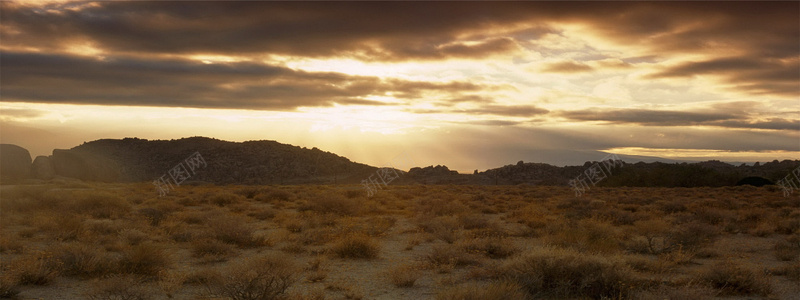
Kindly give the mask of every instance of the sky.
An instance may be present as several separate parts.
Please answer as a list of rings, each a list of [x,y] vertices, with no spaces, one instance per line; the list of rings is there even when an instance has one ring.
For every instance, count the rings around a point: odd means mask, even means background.
[[[54,148],[70,148],[100,138],[178,139],[197,135],[231,141],[270,140],[309,148],[315,147],[375,166],[385,166],[397,156],[407,156],[418,166],[443,164],[464,174],[523,161],[563,165],[603,159],[605,153],[660,157],[676,160],[715,160],[742,162],[800,159],[800,2],[249,2],[171,1],[143,2],[0,1],[0,142],[25,146],[33,156],[50,154]]]

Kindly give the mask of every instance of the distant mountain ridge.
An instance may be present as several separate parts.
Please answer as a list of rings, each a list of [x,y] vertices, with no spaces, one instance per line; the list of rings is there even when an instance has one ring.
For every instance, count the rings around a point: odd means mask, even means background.
[[[207,164],[192,173],[187,182],[202,182],[218,184],[357,184],[375,174],[379,168],[351,161],[347,158],[315,148],[310,149],[266,140],[258,141],[232,142],[204,137],[190,137],[174,140],[149,140],[136,138],[104,139],[88,142],[68,150],[56,149],[51,156],[38,156],[31,162],[28,152],[23,148],[11,145],[0,146],[4,181],[12,177],[25,178],[50,179],[57,175],[89,181],[114,182],[137,182],[152,181],[164,175],[197,152]],[[734,185],[744,177],[761,177],[774,182],[785,176],[800,165],[800,160],[775,161],[750,166],[744,164],[737,166],[718,161],[710,161],[695,163],[631,162],[635,157],[620,155],[621,159],[627,162],[599,184],[606,186],[655,186],[678,187]],[[591,167],[594,162],[587,162],[580,166],[555,166],[543,163],[527,163],[521,162],[470,174],[460,174],[442,165],[412,168],[407,173],[399,170],[403,176],[392,184],[472,184],[483,185],[498,184],[565,185]]]

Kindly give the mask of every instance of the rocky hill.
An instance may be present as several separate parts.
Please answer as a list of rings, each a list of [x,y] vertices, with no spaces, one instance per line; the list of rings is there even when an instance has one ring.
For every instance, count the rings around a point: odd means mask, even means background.
[[[0,144],[0,176],[4,182],[29,178],[46,180],[61,176],[90,181],[113,182],[135,182],[152,181],[162,177],[187,183],[242,184],[358,184],[376,174],[378,168],[353,162],[346,158],[314,148],[310,149],[269,141],[231,142],[202,137],[193,137],[174,140],[150,140],[134,138],[97,140],[66,150],[56,149],[51,156],[38,156],[32,162],[29,152],[20,146]],[[601,186],[652,186],[671,187],[726,186],[733,185],[745,178],[763,182],[775,182],[787,175],[800,165],[800,160],[774,161],[761,164],[737,166],[718,161],[709,161],[697,163],[673,163],[653,162],[623,163],[597,184]],[[559,167],[542,163],[527,163],[520,161],[518,163],[471,174],[461,174],[442,165],[412,168],[391,184],[457,184],[490,185],[527,184],[534,185],[565,185],[592,167],[597,162],[587,162],[581,166]]]
[[[228,142],[204,137],[194,137],[175,140],[150,140],[134,138],[98,140],[86,143],[68,150],[55,149],[50,157],[37,157],[33,177],[47,179],[47,173],[84,180],[108,182],[132,182],[151,181],[165,175],[169,178],[172,168],[186,172],[186,182],[204,182],[220,184],[277,184],[330,183],[358,183],[378,168],[353,162],[346,158],[314,148],[310,149],[269,141]],[[205,162],[196,166],[194,170],[190,170],[187,160],[197,154]]]

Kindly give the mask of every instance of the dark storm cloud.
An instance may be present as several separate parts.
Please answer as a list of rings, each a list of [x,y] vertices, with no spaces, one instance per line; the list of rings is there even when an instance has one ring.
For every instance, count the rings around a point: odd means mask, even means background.
[[[628,109],[606,110],[587,109],[587,110],[562,111],[554,114],[572,121],[583,121],[590,122],[595,121],[606,122],[610,124],[634,124],[646,126],[714,126],[732,128],[755,129],[786,130],[800,131],[800,120],[792,120],[780,118],[770,118],[763,121],[754,119],[746,113],[721,110],[717,112],[701,112],[667,111],[640,109]]]
[[[756,94],[763,94],[770,93],[790,95],[796,95],[800,90],[800,60],[786,61],[753,57],[733,57],[731,58],[721,58],[697,62],[684,63],[654,74],[648,75],[649,78],[692,77],[698,75],[715,75],[722,76],[728,82],[736,85],[735,89],[743,90]]]
[[[501,53],[512,54],[529,41],[554,30],[553,23],[579,23],[599,37],[625,45],[636,45],[656,60],[675,54],[701,54],[711,58],[691,64],[679,65],[652,76],[659,78],[686,77],[701,74],[716,74],[733,88],[749,93],[796,96],[800,94],[797,55],[800,42],[800,2],[708,2],[495,2],[491,3],[471,2],[251,2],[109,1],[35,6],[12,2],[0,2],[0,32],[2,36],[3,59],[3,96],[21,101],[216,107],[242,107],[286,109],[306,105],[329,105],[333,102],[370,104],[359,97],[392,91],[403,99],[421,98],[427,90],[444,90],[463,95],[458,89],[476,91],[468,82],[424,88],[423,83],[386,82],[374,77],[358,77],[332,73],[306,73],[274,66],[243,63],[210,66],[182,61],[166,61],[155,57],[196,54],[239,55],[283,55],[314,58],[349,57],[367,61],[441,60],[452,58],[484,58]],[[87,43],[103,51],[109,62],[68,58],[54,54],[77,42]],[[590,66],[560,65],[550,71],[587,71]],[[34,60],[12,53],[36,48],[41,53]],[[44,60],[70,69],[60,70],[42,65]],[[736,49],[736,58],[719,58],[730,49]],[[118,58],[131,56],[142,58],[138,61]]]
[[[493,37],[479,34],[481,30],[516,25],[539,30],[554,21],[588,23],[596,31],[623,44],[638,43],[652,48],[662,54],[673,51],[696,51],[715,49],[713,45],[723,43],[737,46],[737,50],[769,57],[795,57],[797,50],[799,4],[790,2],[728,3],[680,3],[650,2],[621,3],[581,2],[498,2],[490,3],[328,2],[201,2],[156,1],[150,2],[100,2],[75,10],[64,10],[54,3],[49,10],[6,2],[2,4],[3,25],[20,33],[4,35],[4,44],[58,47],[60,42],[78,37],[95,41],[103,48],[111,50],[158,53],[273,53],[306,56],[365,55],[375,59],[396,60],[400,59],[445,58],[449,56],[479,56],[516,49],[516,42],[508,37]],[[467,45],[457,39],[463,35],[482,37],[482,43]],[[526,30],[518,30],[520,38],[529,38]]]
[[[83,9],[50,11],[4,2],[2,13],[5,28],[5,43],[9,46],[29,46],[56,49],[61,45],[76,39],[85,39],[96,42],[100,48],[115,52],[161,53],[276,54],[313,57],[350,56],[371,60],[438,59],[454,57],[480,57],[518,49],[513,39],[505,37],[489,37],[476,43],[466,44],[456,39],[458,33],[523,19],[524,14],[501,8],[496,9],[483,4],[409,3],[352,3],[330,2],[303,3],[269,2],[165,2],[101,2]]]
[[[383,105],[384,103],[363,99],[367,96],[391,93],[411,97],[431,92],[444,93],[458,97],[462,91],[492,89],[479,84],[458,82],[440,83],[388,80],[367,76],[352,76],[340,73],[304,72],[283,67],[252,63],[206,64],[194,61],[178,59],[157,59],[109,58],[104,60],[81,57],[24,53],[1,53],[0,58],[0,80],[3,84],[0,89],[5,101],[16,101],[124,105],[169,106],[209,108],[232,108],[289,110],[303,106],[329,106],[335,103],[361,105]]]

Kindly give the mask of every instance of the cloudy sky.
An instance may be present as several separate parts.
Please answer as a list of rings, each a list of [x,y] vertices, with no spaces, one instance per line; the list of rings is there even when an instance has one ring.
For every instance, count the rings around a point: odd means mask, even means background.
[[[523,161],[574,164],[604,158],[598,151],[679,159],[749,162],[800,158],[800,2],[624,2],[398,3],[380,2],[322,3],[232,2],[3,2],[0,6],[0,141],[25,146],[35,155],[47,155],[55,148],[69,148],[94,139],[133,137],[162,140],[201,135],[230,141],[269,140],[330,151],[360,162],[382,166],[404,152],[418,165],[445,164],[464,173]]]

